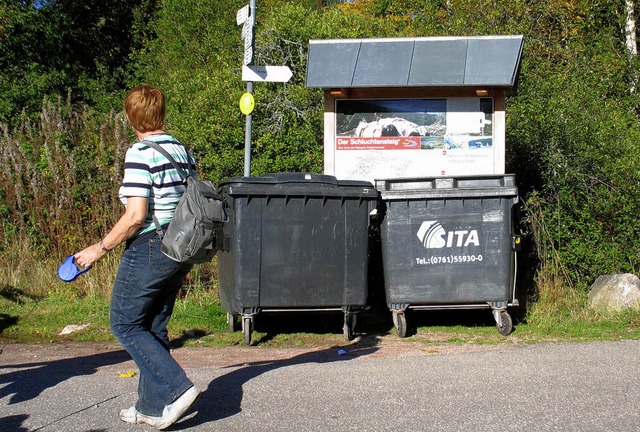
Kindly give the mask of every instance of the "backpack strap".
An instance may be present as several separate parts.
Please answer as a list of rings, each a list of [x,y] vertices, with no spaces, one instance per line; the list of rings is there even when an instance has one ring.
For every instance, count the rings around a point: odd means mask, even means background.
[[[192,176],[191,169],[186,173],[178,164],[172,156],[163,148],[158,144],[152,141],[148,140],[139,141],[145,144],[154,149],[160,153],[165,156],[177,171],[181,177],[184,183],[188,177]]]
[[[148,140],[139,141],[145,144],[154,149],[160,153],[165,156],[177,171],[181,178],[183,182],[186,182],[187,178],[192,176],[191,169],[186,173],[178,164],[172,156],[163,148],[158,144],[152,141]],[[155,214],[152,215],[156,227],[156,231],[160,239],[164,238],[164,233]]]

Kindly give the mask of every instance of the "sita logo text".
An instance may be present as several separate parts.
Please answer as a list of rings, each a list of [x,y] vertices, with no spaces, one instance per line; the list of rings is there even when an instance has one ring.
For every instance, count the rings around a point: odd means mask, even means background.
[[[462,230],[446,231],[438,221],[424,221],[421,225],[417,233],[418,237],[426,249],[436,249],[457,247],[480,246],[479,238],[477,230]]]

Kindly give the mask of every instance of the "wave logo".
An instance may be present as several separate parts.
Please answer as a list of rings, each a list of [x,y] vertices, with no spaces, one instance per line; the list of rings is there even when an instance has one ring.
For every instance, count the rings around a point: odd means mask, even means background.
[[[426,249],[440,249],[446,247],[456,247],[479,246],[480,244],[477,230],[464,230],[446,231],[438,221],[424,221],[417,232],[417,236],[420,240]]]

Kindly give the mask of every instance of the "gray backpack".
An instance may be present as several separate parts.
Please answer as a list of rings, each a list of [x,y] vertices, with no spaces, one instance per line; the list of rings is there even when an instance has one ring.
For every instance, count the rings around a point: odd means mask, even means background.
[[[222,225],[227,219],[223,202],[213,184],[209,180],[199,181],[190,170],[186,173],[180,168],[174,158],[164,149],[152,141],[144,140],[143,142],[164,155],[171,163],[178,172],[186,185],[186,189],[177,206],[172,219],[164,232],[155,216],[153,216],[162,244],[162,252],[175,261],[195,264],[211,261],[219,248],[222,237]]]

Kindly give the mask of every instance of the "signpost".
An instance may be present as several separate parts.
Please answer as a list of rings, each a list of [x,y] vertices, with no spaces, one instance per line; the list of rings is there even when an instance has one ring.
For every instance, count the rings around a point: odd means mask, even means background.
[[[254,49],[254,34],[256,11],[256,0],[250,0],[250,3],[237,11],[236,16],[236,21],[237,25],[243,25],[242,32],[242,38],[244,41],[244,49],[242,75],[242,80],[247,82],[246,92],[242,97],[240,101],[240,109],[246,116],[245,137],[244,177],[250,176],[252,112],[254,104],[253,96],[254,86],[254,82],[288,82],[292,75],[292,71],[286,66],[257,66],[253,65]]]
[[[244,24],[249,16],[250,11],[249,9],[249,5],[245,5],[245,6],[237,11],[236,18],[237,25],[239,25]]]
[[[243,66],[242,71],[242,81],[265,82],[288,82],[293,74],[289,67],[285,66]]]
[[[237,25],[243,24],[242,34],[245,49],[243,59],[243,66],[253,63],[253,45],[256,7],[256,0],[250,0],[250,4],[245,6],[237,11],[236,18]],[[252,117],[251,112],[254,106],[251,106],[251,110],[247,110],[245,129],[245,147],[244,170],[244,177],[250,176],[251,144],[251,131]],[[247,98],[245,95],[249,94],[253,100],[253,82],[249,81],[247,83],[246,92],[243,98]]]

